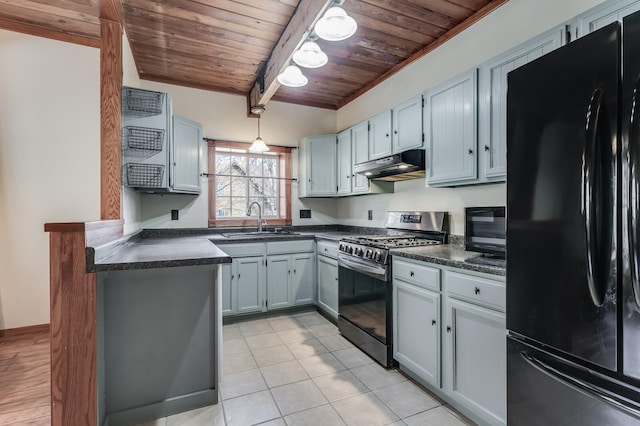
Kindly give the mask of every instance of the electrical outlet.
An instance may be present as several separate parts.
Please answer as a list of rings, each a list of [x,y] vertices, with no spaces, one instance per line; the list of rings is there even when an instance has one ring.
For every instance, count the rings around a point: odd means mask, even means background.
[[[372,210],[368,210],[368,220],[372,220],[373,218],[373,212]]]
[[[177,210],[172,209],[171,212],[171,220],[178,220],[179,218],[179,210],[175,209]]]
[[[300,218],[303,219],[307,219],[311,218],[311,210],[307,209],[300,209],[299,212]]]

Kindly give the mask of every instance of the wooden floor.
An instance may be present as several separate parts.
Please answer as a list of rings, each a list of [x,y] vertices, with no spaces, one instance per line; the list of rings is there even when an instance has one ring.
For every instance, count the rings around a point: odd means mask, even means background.
[[[48,332],[40,332],[26,335],[0,338],[0,425],[41,426],[50,425],[50,345]]]

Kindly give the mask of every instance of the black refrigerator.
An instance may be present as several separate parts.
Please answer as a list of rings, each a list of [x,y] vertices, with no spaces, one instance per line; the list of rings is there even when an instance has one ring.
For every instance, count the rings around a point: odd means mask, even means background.
[[[507,132],[507,416],[509,426],[557,425],[640,425],[640,188],[640,12],[619,23],[611,24],[511,72],[508,77]]]

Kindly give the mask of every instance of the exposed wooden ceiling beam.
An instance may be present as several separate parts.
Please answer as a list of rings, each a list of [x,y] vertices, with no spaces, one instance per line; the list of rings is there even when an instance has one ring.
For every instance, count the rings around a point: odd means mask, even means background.
[[[262,71],[253,86],[248,95],[249,105],[249,112],[252,106],[260,104],[265,105],[274,95],[277,90],[280,86],[276,78],[280,72],[291,60],[293,54],[302,42],[305,36],[327,8],[334,0],[300,0],[299,4],[274,48]]]

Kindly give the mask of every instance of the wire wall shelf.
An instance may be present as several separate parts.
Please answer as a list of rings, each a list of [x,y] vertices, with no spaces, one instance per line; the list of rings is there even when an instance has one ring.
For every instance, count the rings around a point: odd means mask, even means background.
[[[163,185],[164,165],[137,163],[126,163],[123,167],[123,180],[126,186],[146,188],[161,188]]]
[[[146,117],[162,114],[163,98],[163,93],[131,88],[124,88],[122,95],[122,113],[127,116]]]
[[[124,156],[139,157],[150,157],[161,151],[162,151],[165,131],[162,129],[158,129],[135,126],[125,126],[122,132],[122,147]]]

